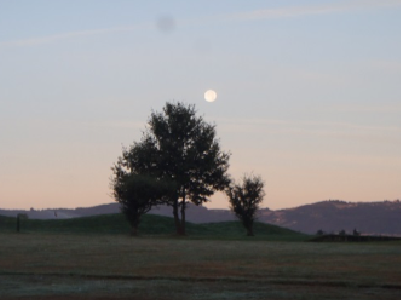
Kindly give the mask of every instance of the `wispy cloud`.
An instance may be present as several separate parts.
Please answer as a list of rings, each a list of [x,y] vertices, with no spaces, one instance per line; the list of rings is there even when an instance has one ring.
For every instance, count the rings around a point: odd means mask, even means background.
[[[292,133],[314,135],[341,135],[354,136],[378,134],[381,135],[385,133],[398,135],[401,134],[401,127],[395,126],[369,125],[360,125],[346,122],[302,121],[290,120],[260,119],[218,119],[219,129],[224,132],[247,133],[259,133],[263,132],[278,133]]]
[[[264,9],[226,14],[214,15],[188,19],[175,20],[181,26],[203,24],[213,22],[220,22],[245,21],[261,19],[298,17],[308,15],[314,15],[343,12],[396,7],[401,7],[401,0],[349,0],[341,1],[326,4],[302,6],[297,6],[269,9]],[[11,46],[29,46],[42,44],[82,36],[109,34],[126,31],[132,31],[139,28],[150,27],[155,27],[155,23],[150,22],[135,26],[115,27],[110,28],[86,30],[57,34],[25,39],[6,41],[0,41],[0,47]]]
[[[328,111],[332,111],[357,112],[389,112],[387,113],[401,112],[401,104],[389,104],[375,105],[371,105],[359,104],[361,105],[353,104],[340,104],[336,105],[333,105],[327,108]]]
[[[231,20],[246,20],[259,19],[278,18],[299,17],[297,16],[312,15],[333,13],[342,12],[353,11],[370,9],[385,8],[401,6],[401,0],[383,0],[379,1],[363,0],[347,0],[349,1],[344,1],[327,4],[304,6],[296,6],[272,9],[266,9],[235,13],[223,16],[224,19]]]
[[[389,59],[385,60],[381,59],[383,60],[373,60],[367,63],[371,68],[375,68],[376,70],[381,71],[396,73],[400,73],[401,71],[401,61],[399,60],[391,60]]]
[[[147,124],[142,121],[122,120],[110,120],[108,121],[85,121],[78,123],[81,125],[89,127],[111,128],[128,128],[135,129],[139,128],[140,129],[144,129],[148,128]]]
[[[7,41],[0,42],[0,47],[13,46],[31,46],[43,44],[53,42],[55,41],[68,39],[81,36],[101,35],[120,32],[137,30],[138,29],[147,26],[145,25],[140,25],[138,26],[114,27],[110,28],[98,29],[87,30],[72,32],[50,35],[26,39],[15,40]]]

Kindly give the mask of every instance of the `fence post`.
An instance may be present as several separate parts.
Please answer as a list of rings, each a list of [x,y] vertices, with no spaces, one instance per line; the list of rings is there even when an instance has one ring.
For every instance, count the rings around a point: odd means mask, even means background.
[[[28,219],[28,215],[25,213],[17,213],[17,233],[21,232],[20,231],[20,220],[23,219]]]

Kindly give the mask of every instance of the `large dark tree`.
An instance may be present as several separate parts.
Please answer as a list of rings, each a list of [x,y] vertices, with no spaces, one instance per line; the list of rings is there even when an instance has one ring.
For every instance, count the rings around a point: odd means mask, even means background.
[[[261,178],[252,175],[248,176],[244,175],[242,184],[235,184],[233,183],[230,187],[226,189],[226,193],[229,199],[231,205],[231,209],[235,212],[236,216],[240,219],[243,225],[247,230],[247,236],[253,236],[253,225],[255,214],[259,207],[259,204],[263,201],[264,193],[264,184]]]
[[[167,198],[167,203],[173,207],[173,214],[178,234],[185,235],[185,212],[187,203],[192,202],[197,205],[207,202],[215,190],[224,190],[230,182],[227,172],[229,165],[229,154],[221,151],[216,135],[215,126],[204,121],[202,117],[196,116],[195,106],[181,103],[167,103],[161,112],[152,112],[148,123],[149,127],[140,143],[135,143],[130,149],[124,150],[119,164],[134,173],[140,174],[144,173],[149,174],[159,179],[173,180],[178,184],[176,194],[170,194]]]

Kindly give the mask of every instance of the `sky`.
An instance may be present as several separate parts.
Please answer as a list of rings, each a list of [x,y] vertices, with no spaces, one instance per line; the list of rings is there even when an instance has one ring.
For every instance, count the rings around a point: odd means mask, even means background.
[[[169,1],[101,0],[0,0],[0,208],[74,208],[113,202],[110,187],[111,167],[121,154],[122,148],[140,140],[152,110],[161,111],[167,101],[195,104],[198,114],[215,125],[222,150],[231,152],[230,175],[239,180],[245,172],[260,175],[265,183],[265,198],[261,206],[276,210],[331,199],[353,202],[401,199],[401,0],[294,1],[252,0],[173,0]],[[229,208],[229,203],[222,193],[217,193],[206,206],[210,208]],[[205,90],[216,90],[218,97],[214,103],[206,102],[203,97]]]

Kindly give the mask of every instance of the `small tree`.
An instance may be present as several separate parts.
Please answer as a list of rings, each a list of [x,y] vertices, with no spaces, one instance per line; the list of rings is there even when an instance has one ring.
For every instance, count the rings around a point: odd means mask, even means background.
[[[225,191],[229,199],[231,205],[231,209],[235,212],[236,216],[240,219],[243,225],[247,230],[247,236],[253,236],[253,226],[254,218],[255,214],[259,207],[259,204],[263,201],[264,193],[264,183],[260,177],[250,176],[243,176],[243,181],[242,185],[234,184]]]
[[[122,173],[120,169],[113,181],[114,195],[115,199],[120,203],[122,213],[124,213],[132,227],[132,231],[131,234],[136,236],[138,233],[138,228],[141,216],[145,213],[151,210],[152,206],[165,202],[165,198],[170,194],[176,191],[176,185],[171,181],[161,180],[150,176],[128,173]]]

